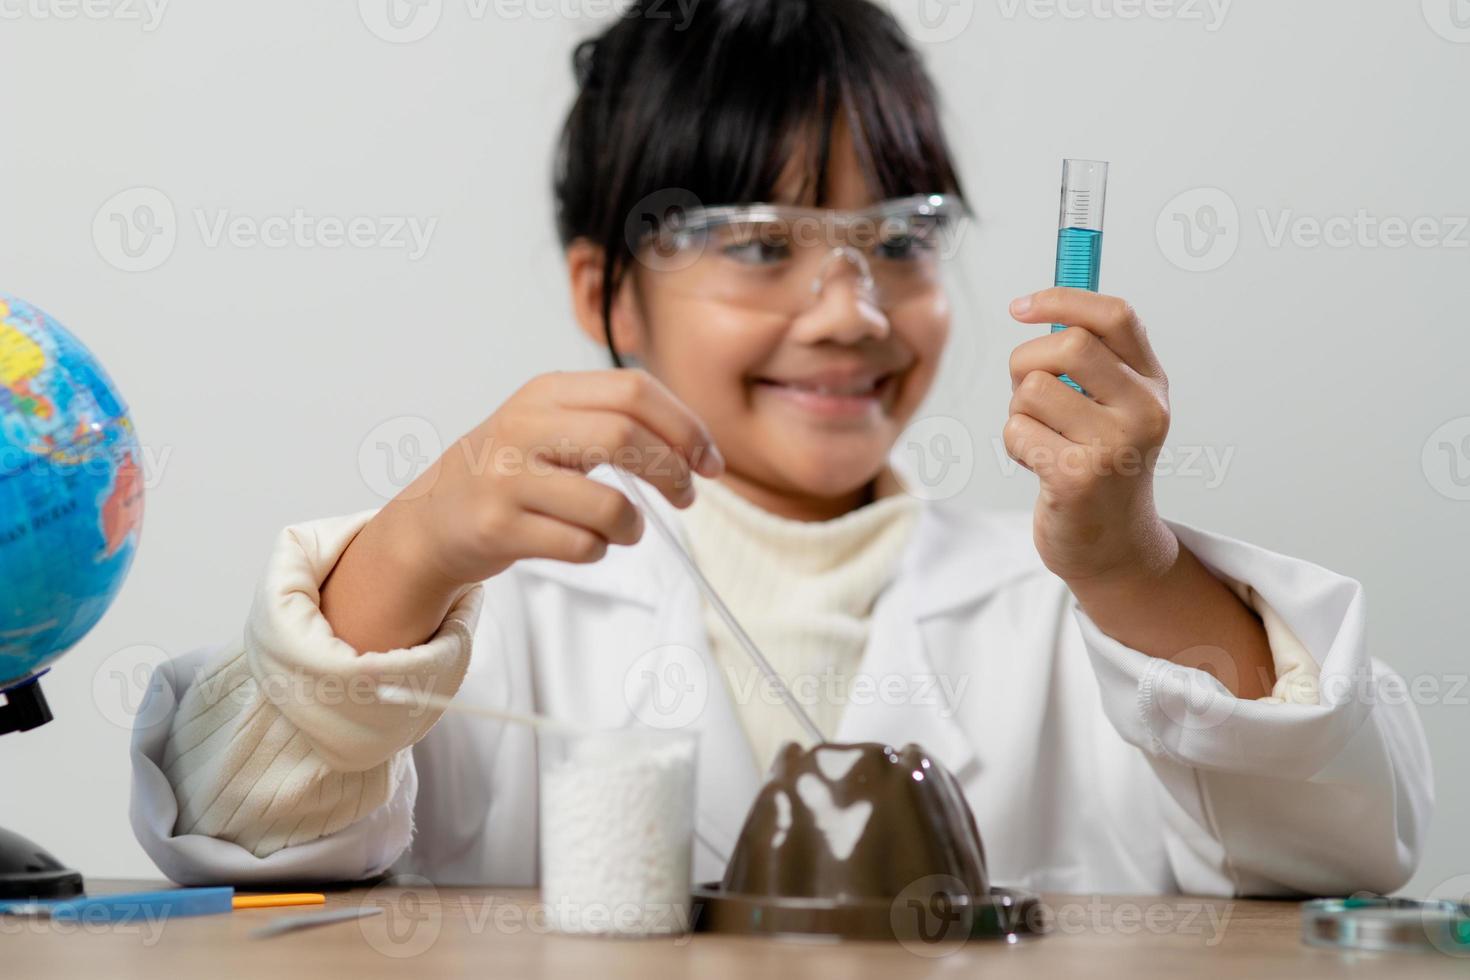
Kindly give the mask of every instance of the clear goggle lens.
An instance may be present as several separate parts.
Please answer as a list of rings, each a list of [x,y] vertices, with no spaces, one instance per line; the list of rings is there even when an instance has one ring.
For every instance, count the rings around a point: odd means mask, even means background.
[[[670,213],[659,229],[645,236],[637,255],[639,264],[681,293],[733,305],[795,316],[812,307],[825,292],[834,288],[850,289],[860,299],[888,309],[931,295],[939,286],[944,262],[958,247],[965,216],[962,204],[940,195],[924,195],[887,202],[860,212],[772,205],[702,208]]]

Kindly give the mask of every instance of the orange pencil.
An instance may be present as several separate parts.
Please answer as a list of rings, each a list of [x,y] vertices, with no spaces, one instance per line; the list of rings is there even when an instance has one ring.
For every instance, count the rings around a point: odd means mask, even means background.
[[[321,905],[325,903],[324,894],[308,893],[287,894],[236,895],[232,900],[233,908],[237,910],[242,909]]]

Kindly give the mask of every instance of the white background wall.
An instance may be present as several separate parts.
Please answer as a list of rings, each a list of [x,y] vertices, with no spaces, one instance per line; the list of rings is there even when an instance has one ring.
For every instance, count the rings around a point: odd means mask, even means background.
[[[261,0],[245,4],[176,0],[161,9],[97,0],[91,16],[62,0],[0,2],[0,286],[45,308],[89,342],[122,387],[152,458],[145,536],[132,575],[110,615],[55,670],[46,687],[59,721],[29,735],[0,739],[0,824],[31,834],[91,876],[152,873],[127,824],[126,713],[148,662],[237,632],[271,537],[287,522],[374,505],[384,470],[359,463],[359,447],[409,434],[453,439],[535,371],[602,363],[570,326],[547,189],[552,138],[571,95],[568,49],[596,26],[572,0],[429,0],[407,43],[384,39],[383,1]],[[1229,465],[1162,479],[1167,514],[1318,561],[1367,583],[1372,648],[1429,691],[1422,713],[1436,757],[1440,809],[1415,891],[1470,870],[1470,787],[1460,758],[1470,732],[1466,550],[1470,535],[1470,403],[1463,374],[1470,361],[1470,137],[1462,100],[1470,79],[1470,9],[1463,0],[1382,3],[1156,0],[1137,18],[1127,0],[1009,0],[941,5],[937,31],[915,28],[947,101],[949,122],[980,221],[960,262],[960,336],[935,412],[964,420],[975,472],[964,492],[977,506],[1030,506],[1035,484],[1000,467],[993,446],[1008,401],[1005,354],[1031,333],[1004,315],[1011,296],[1050,283],[1059,159],[1084,155],[1114,162],[1103,286],[1140,307],[1174,383],[1175,445],[1209,451]],[[209,241],[221,212],[254,224],[299,210],[312,217],[435,220],[426,254],[385,247],[279,247]],[[1378,221],[1423,219],[1421,243],[1389,248],[1377,230],[1351,230],[1344,248],[1268,235],[1284,218],[1295,228],[1361,213]],[[132,216],[141,202],[173,233],[144,250],[133,273],[110,215]],[[1183,249],[1182,222],[1226,229],[1197,260]]]

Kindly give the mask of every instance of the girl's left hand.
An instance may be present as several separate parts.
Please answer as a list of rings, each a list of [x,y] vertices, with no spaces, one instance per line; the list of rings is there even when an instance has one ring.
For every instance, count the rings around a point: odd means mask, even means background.
[[[1131,306],[1123,300],[1075,289],[1053,288],[1012,301],[1011,316],[1024,324],[1067,324],[1068,329],[1024,342],[1011,353],[1010,368],[1013,393],[1003,437],[1009,455],[1038,475],[1041,487],[1034,515],[1034,541],[1046,566],[1067,582],[1160,575],[1177,554],[1177,541],[1154,509],[1153,468],[1170,425],[1168,381]],[[1065,373],[1088,393],[1082,395],[1058,378]]]

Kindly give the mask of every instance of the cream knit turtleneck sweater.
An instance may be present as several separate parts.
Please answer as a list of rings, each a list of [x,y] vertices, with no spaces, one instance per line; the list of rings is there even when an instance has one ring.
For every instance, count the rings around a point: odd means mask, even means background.
[[[755,506],[718,482],[698,478],[696,500],[682,515],[695,561],[790,689],[828,738],[835,736],[847,699],[847,690],[865,649],[873,605],[893,575],[918,515],[918,500],[901,491],[831,521],[809,523],[777,517]],[[805,732],[771,690],[707,601],[703,611],[712,654],[726,681],[758,765],[765,770],[785,741],[810,742]]]

